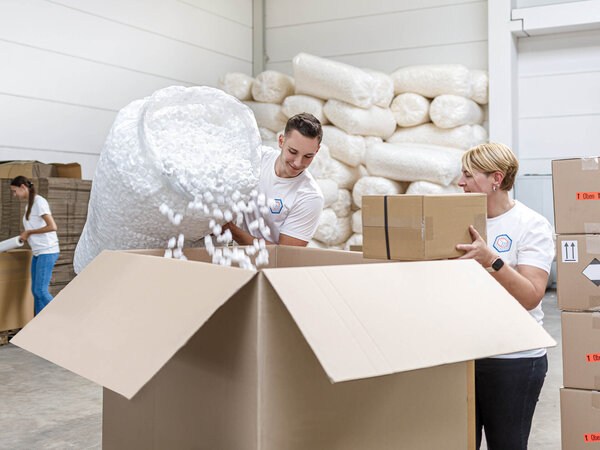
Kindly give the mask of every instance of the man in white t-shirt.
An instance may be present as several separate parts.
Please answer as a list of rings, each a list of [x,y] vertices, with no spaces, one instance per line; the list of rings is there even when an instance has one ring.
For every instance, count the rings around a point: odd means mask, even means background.
[[[305,246],[311,239],[317,227],[319,218],[323,208],[323,196],[317,184],[307,169],[318,151],[322,140],[322,128],[320,122],[311,114],[303,113],[289,118],[284,133],[279,138],[280,151],[262,146],[261,169],[258,190],[270,201],[268,214],[261,215],[270,230],[270,235],[266,236],[258,229],[250,231],[247,225],[258,218],[251,214],[245,213],[242,228],[230,222],[222,228],[231,231],[234,240],[241,245],[251,245],[255,238],[263,238],[267,243],[284,245]]]

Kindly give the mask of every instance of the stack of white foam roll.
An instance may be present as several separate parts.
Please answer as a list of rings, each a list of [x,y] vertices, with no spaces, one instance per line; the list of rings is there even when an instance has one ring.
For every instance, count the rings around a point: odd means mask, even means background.
[[[416,194],[431,194],[461,192],[456,183],[460,175],[462,153],[468,148],[487,141],[488,134],[484,125],[488,95],[488,73],[482,70],[471,70],[460,64],[425,65],[402,67],[390,74],[353,66],[300,52],[293,60],[293,77],[269,69],[254,78],[238,73],[225,74],[220,80],[219,87],[246,103],[254,112],[264,144],[277,147],[278,136],[282,131],[288,118],[302,112],[310,112],[322,122],[324,133],[322,146],[309,170],[318,181],[325,198],[324,211],[311,246],[343,249],[362,242],[361,208],[363,195]]]

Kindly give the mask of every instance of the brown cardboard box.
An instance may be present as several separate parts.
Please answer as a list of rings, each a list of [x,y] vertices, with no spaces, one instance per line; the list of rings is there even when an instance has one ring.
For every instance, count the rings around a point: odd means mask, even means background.
[[[570,388],[600,390],[600,312],[562,312],[563,376],[564,386]]]
[[[34,313],[33,298],[31,291],[31,278],[30,276],[32,253],[28,250],[19,249],[0,253],[0,331],[10,330],[24,327],[33,317]]]
[[[557,234],[585,234],[600,233],[600,166],[598,157],[592,158],[581,158],[557,160],[552,161],[555,228]]]
[[[600,235],[559,235],[556,240],[557,252],[557,297],[559,309],[576,311],[591,310],[600,310]]]
[[[82,177],[80,164],[76,163],[70,163],[66,164],[58,163],[52,163],[48,164],[37,161],[8,161],[0,163],[0,178],[13,178],[20,175],[30,178],[46,178],[53,177],[66,178],[81,179]]]
[[[561,421],[562,449],[567,450],[577,450],[600,449],[600,392],[594,391],[563,388],[560,390],[561,412]]]
[[[92,261],[36,318],[13,339],[13,343],[104,386],[103,448],[310,449],[474,449],[473,359],[556,344],[552,339],[476,261],[468,260],[374,264],[359,253],[269,245],[270,267],[257,272],[203,263],[210,259],[203,249],[185,249],[188,261],[161,258],[164,249],[131,252],[105,251]]]
[[[82,172],[81,167],[79,163],[69,163],[65,164],[61,163],[50,163],[57,168],[57,176],[60,178],[82,179]]]
[[[463,253],[456,250],[455,245],[463,243],[471,243],[472,239],[469,230],[469,225],[474,225],[485,241],[486,237],[487,197],[483,194],[451,194],[447,195],[410,195],[364,196],[362,204],[363,252],[365,257],[398,260],[426,260],[452,258],[460,257]]]

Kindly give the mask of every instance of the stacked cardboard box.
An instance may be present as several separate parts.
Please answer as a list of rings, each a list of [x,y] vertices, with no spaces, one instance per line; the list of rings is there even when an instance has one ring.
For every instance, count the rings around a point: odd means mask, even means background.
[[[558,305],[562,312],[563,374],[563,385],[561,397],[562,449],[600,448],[600,392],[600,341],[600,158],[556,160],[552,162],[555,220],[557,239],[557,287]]]
[[[48,202],[54,219],[58,228],[57,232],[60,246],[60,256],[55,266],[50,285],[50,294],[55,295],[75,276],[72,265],[75,248],[86,220],[91,186],[92,181],[68,178],[56,178],[33,178],[37,193],[44,197]],[[15,199],[10,189],[10,179],[0,179],[0,198],[2,202],[0,209],[0,241],[19,235],[23,231],[22,219],[25,210],[26,202]]]

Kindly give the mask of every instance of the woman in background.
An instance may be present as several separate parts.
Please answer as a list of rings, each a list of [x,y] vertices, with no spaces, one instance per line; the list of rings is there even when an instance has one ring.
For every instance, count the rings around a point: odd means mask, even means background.
[[[541,326],[543,315],[541,301],[544,295],[551,266],[555,252],[552,227],[544,217],[517,201],[510,198],[508,192],[512,189],[519,163],[512,151],[503,144],[489,143],[470,148],[463,156],[462,176],[458,184],[466,192],[487,194],[487,244],[471,225],[472,244],[457,245],[457,249],[467,252],[460,258],[472,258],[481,264],[530,314]],[[525,450],[527,446],[533,415],[547,370],[546,348],[532,350],[483,359],[475,361],[477,449],[480,447],[483,427],[489,449]]]
[[[11,189],[15,197],[28,202],[23,219],[24,231],[19,237],[21,241],[28,243],[33,252],[31,271],[31,285],[34,298],[34,307],[36,316],[53,298],[48,290],[54,265],[59,257],[59,245],[56,231],[57,227],[50,210],[47,200],[36,193],[34,185],[30,180],[23,176],[17,176],[11,182]]]

